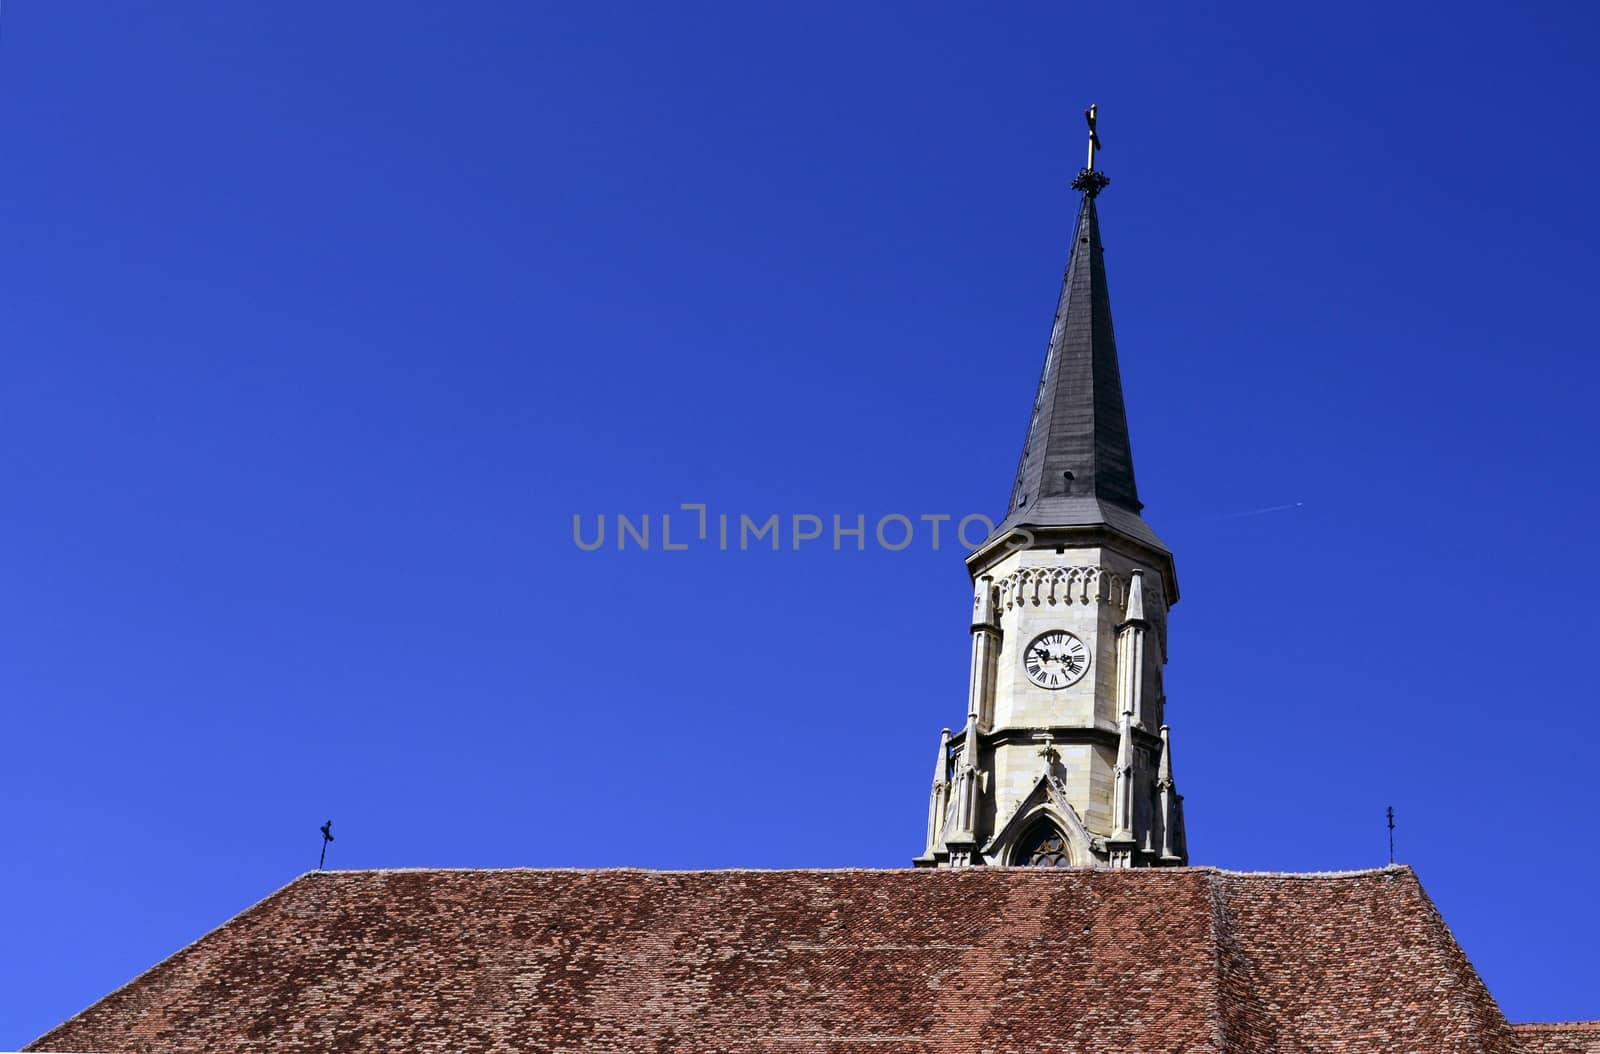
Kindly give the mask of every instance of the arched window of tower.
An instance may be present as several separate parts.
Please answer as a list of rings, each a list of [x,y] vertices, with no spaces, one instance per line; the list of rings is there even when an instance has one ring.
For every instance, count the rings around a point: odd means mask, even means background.
[[[1041,817],[1019,841],[1013,855],[1013,861],[1016,865],[1039,867],[1072,867],[1070,850],[1066,838],[1050,820]]]

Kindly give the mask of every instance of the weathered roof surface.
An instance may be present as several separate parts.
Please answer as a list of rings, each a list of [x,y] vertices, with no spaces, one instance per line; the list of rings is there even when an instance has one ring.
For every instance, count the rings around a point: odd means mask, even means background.
[[[1233,874],[1206,868],[1126,871],[977,868],[965,870],[731,871],[697,872],[511,870],[326,872],[305,875],[35,1042],[29,1050],[213,1052],[451,1051],[1045,1051],[1240,1052],[1520,1052],[1515,1035],[1408,869],[1319,876]]]
[[[1600,1021],[1591,1022],[1535,1023],[1521,1023],[1512,1025],[1526,1054],[1600,1054]]]
[[[1108,524],[1162,550],[1166,549],[1138,513],[1143,506],[1138,499],[1094,192],[1084,194],[1045,361],[1008,510],[1000,531],[1016,526],[1066,526]]]

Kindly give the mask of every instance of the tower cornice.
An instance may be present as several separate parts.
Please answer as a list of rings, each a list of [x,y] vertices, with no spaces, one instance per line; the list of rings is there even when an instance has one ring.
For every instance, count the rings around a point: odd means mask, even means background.
[[[1038,746],[1040,734],[1049,733],[1055,744],[1063,746],[1080,743],[1095,743],[1114,748],[1119,745],[1120,733],[1117,725],[1102,722],[1092,725],[1057,724],[1033,726],[1017,726],[977,732],[980,750],[1004,746]],[[1162,737],[1135,723],[1132,729],[1135,745],[1157,754],[1162,748]],[[958,750],[965,744],[966,731],[952,733],[949,743],[951,751]]]
[[[1021,524],[997,531],[966,556],[965,563],[974,583],[1006,557],[1017,552],[1096,547],[1106,547],[1122,553],[1136,563],[1160,572],[1166,605],[1170,608],[1180,598],[1173,555],[1147,527],[1142,537],[1108,523],[1062,526]]]

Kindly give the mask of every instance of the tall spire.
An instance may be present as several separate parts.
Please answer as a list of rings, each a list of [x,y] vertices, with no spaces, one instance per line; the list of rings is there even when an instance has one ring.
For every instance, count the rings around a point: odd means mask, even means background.
[[[1096,200],[1109,181],[1101,172],[1086,167],[1072,184],[1083,194],[1045,362],[1011,498],[1001,529],[1024,525],[1049,527],[1108,524],[1164,551],[1164,546],[1139,516],[1142,505],[1138,497],[1110,306]],[[1091,157],[1098,138],[1091,142]]]
[[[917,866],[951,868],[985,865],[1161,866],[1185,862],[1181,797],[1157,773],[1157,750],[1171,767],[1163,728],[1167,617],[1178,596],[1173,556],[1144,522],[1135,482],[1097,215],[1097,198],[1110,182],[1097,166],[1096,108],[1088,109],[1088,162],[1072,185],[1084,196],[1010,507],[999,527],[964,560],[973,583],[971,675],[965,728],[941,746],[929,808],[929,836]]]

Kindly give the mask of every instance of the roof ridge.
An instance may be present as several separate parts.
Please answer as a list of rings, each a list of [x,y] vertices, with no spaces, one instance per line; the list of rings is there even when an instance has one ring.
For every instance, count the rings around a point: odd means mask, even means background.
[[[1210,877],[1208,885],[1213,907],[1214,962],[1219,996],[1216,1013],[1225,1045],[1221,1048],[1229,1054],[1249,1054],[1256,1050],[1277,1050],[1276,1034],[1280,1030],[1278,1019],[1262,1005],[1260,993],[1250,977],[1251,963],[1236,929],[1237,919],[1229,898],[1229,879],[1248,876],[1218,872]],[[1247,1015],[1257,1020],[1268,1038],[1265,1047],[1257,1043],[1257,1030],[1241,1019]],[[1230,1018],[1229,1007],[1236,1011]]]
[[[1224,909],[1219,894],[1220,876],[1213,875],[1208,877],[1206,891],[1209,908],[1208,914],[1210,925],[1207,935],[1211,957],[1213,990],[1207,1014],[1208,1031],[1212,1034],[1219,1054],[1229,1054],[1227,1023],[1222,1010],[1223,986],[1223,971],[1220,934],[1222,929],[1221,915]]]
[[[874,867],[866,866],[767,868],[741,867],[713,868],[656,868],[628,865],[604,867],[563,866],[448,867],[409,866],[356,869],[328,869],[307,871],[296,877],[290,884],[318,878],[383,874],[443,873],[447,874],[500,873],[548,873],[681,875],[748,874],[912,874],[926,877],[974,875],[989,873],[1025,874],[1047,880],[1057,879],[1064,874],[1089,873],[1120,874],[1118,870],[1101,868],[1043,869],[1025,866],[989,866],[964,870],[942,870],[906,867]],[[1200,873],[1247,879],[1323,880],[1364,878],[1411,872],[1409,865],[1338,871],[1290,872],[1233,870],[1210,865],[1129,869],[1125,874],[1155,877]]]

